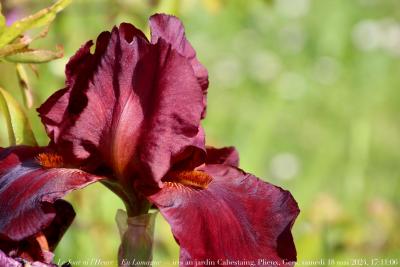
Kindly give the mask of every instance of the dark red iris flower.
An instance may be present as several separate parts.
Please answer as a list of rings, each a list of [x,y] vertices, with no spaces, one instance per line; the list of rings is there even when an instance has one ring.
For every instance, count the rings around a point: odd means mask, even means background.
[[[95,51],[91,53],[92,41],[88,42],[79,49],[66,66],[66,87],[52,95],[38,110],[51,141],[48,147],[14,147],[0,150],[0,202],[2,206],[0,220],[0,263],[5,256],[49,263],[46,253],[52,250],[70,224],[74,216],[72,207],[60,198],[72,190],[78,189],[99,180],[124,200],[129,216],[146,213],[152,204],[159,209],[171,226],[174,236],[180,247],[180,259],[184,267],[189,260],[212,260],[219,264],[237,260],[254,260],[256,264],[265,266],[263,259],[279,263],[296,260],[296,252],[291,233],[291,228],[299,211],[297,204],[289,192],[265,182],[238,168],[238,154],[233,147],[220,149],[205,147],[204,134],[199,122],[205,116],[208,81],[207,71],[196,58],[196,53],[186,38],[181,22],[175,17],[157,14],[150,18],[151,40],[132,25],[124,23],[109,32],[103,32],[97,39]]]

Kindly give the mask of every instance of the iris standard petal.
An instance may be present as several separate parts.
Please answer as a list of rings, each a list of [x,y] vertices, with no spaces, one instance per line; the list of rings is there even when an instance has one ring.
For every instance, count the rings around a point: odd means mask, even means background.
[[[13,245],[12,242],[19,242],[39,233],[45,236],[50,250],[54,248],[67,228],[71,223],[75,214],[70,204],[59,199],[72,190],[81,188],[102,178],[100,177],[88,174],[78,169],[70,169],[65,167],[61,158],[57,155],[52,153],[46,148],[40,148],[19,146],[0,150],[0,201],[1,205],[0,216],[0,244],[6,246],[8,250],[15,250],[18,244]],[[5,248],[0,248],[4,251]]]
[[[171,226],[174,236],[181,248],[180,256],[181,266],[193,266],[193,261],[197,261],[197,266],[209,266],[208,260],[214,262],[216,266],[230,266],[235,264],[226,264],[230,261],[239,261],[243,265],[244,261],[252,262],[257,266],[272,266],[277,263],[283,265],[283,261],[296,261],[296,252],[291,233],[291,227],[299,212],[297,204],[289,192],[265,182],[250,174],[245,173],[238,169],[225,165],[207,165],[202,168],[203,175],[199,175],[195,170],[197,177],[209,175],[208,184],[198,183],[199,187],[192,187],[176,182],[167,182],[163,189],[149,198],[159,209]]]
[[[205,116],[206,100],[207,90],[209,83],[208,78],[208,74],[207,70],[199,61],[196,56],[196,53],[194,49],[186,38],[185,33],[184,27],[182,23],[177,17],[169,15],[161,14],[156,14],[150,17],[151,41],[152,43],[156,43],[160,37],[170,44],[171,44],[172,48],[178,51],[182,55],[187,58],[190,62],[194,72],[202,88],[203,92],[203,102],[204,104],[203,117]]]
[[[104,164],[111,168],[119,179],[128,179],[135,177],[145,177],[143,182],[154,185],[158,183],[174,161],[189,148],[197,147],[204,151],[204,142],[200,144],[198,136],[200,119],[203,108],[202,91],[188,59],[180,54],[168,43],[162,39],[153,44],[149,43],[142,33],[129,24],[123,24],[118,28],[114,28],[112,33],[104,32],[98,38],[94,54],[90,53],[90,41],[80,49],[67,65],[67,88],[57,92],[39,108],[41,118],[53,143],[64,153],[94,169],[100,164]]]

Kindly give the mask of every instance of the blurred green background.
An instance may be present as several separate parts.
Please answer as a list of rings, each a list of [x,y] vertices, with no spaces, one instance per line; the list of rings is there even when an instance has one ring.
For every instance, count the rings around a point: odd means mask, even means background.
[[[64,83],[64,67],[69,57],[87,40],[96,38],[99,33],[123,21],[130,22],[146,30],[148,17],[157,11],[177,14],[184,23],[188,38],[195,48],[201,61],[209,70],[210,85],[208,97],[208,114],[204,122],[208,144],[215,146],[235,145],[240,153],[242,168],[270,182],[290,190],[299,203],[301,213],[293,229],[299,260],[377,258],[400,258],[400,197],[400,9],[400,0],[337,0],[333,1],[301,0],[242,1],[204,0],[160,1],[114,0],[83,1],[76,0],[56,17],[47,37],[35,43],[35,47],[52,48],[61,43],[65,50],[64,58],[38,66],[39,78],[29,71],[36,107]],[[117,208],[124,207],[119,199],[99,183],[66,197],[74,204],[78,216],[56,251],[56,259],[67,261],[98,259],[116,262],[119,237],[114,218]],[[172,261],[178,259],[179,249],[172,236],[168,224],[158,215],[156,227],[154,259],[164,261],[160,266],[173,266]],[[18,16],[27,15],[49,5],[50,1],[15,1],[3,1],[3,13]],[[21,101],[21,95],[13,64],[0,63],[0,85]],[[28,112],[37,138],[41,145],[46,145],[48,141],[34,108]],[[7,138],[3,135],[0,139],[1,146],[7,146]]]

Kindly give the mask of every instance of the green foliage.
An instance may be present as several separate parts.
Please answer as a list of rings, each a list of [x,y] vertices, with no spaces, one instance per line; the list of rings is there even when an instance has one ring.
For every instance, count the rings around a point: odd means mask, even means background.
[[[40,63],[45,63],[62,57],[63,55],[63,49],[60,47],[58,47],[57,51],[46,50],[36,49],[27,49],[23,51],[19,52],[17,52],[6,57],[5,58],[6,60],[10,62],[21,63],[31,63],[35,64]]]
[[[34,14],[24,18],[14,23],[10,27],[6,27],[0,36],[0,48],[13,41],[19,36],[26,32],[27,30],[31,29],[45,26],[51,23],[55,18],[57,13],[64,9],[66,6],[70,4],[71,0],[60,0],[56,2],[56,3],[49,7],[41,10]]]
[[[25,106],[29,108],[31,108],[33,105],[33,93],[31,87],[29,83],[28,75],[25,70],[24,66],[21,64],[16,64],[17,77],[18,77],[20,87],[22,91],[23,98]]]
[[[17,21],[8,27],[5,25],[5,18],[1,12],[1,5],[0,8],[0,62],[5,61],[15,63],[22,63],[33,64],[44,63],[63,57],[63,48],[58,45],[56,51],[41,49],[33,49],[28,46],[34,41],[46,37],[48,32],[48,27],[55,18],[58,13],[71,3],[71,0],[59,0],[51,6],[41,10],[32,15],[28,16]],[[33,93],[30,85],[28,76],[23,66],[19,64],[16,64],[16,71],[18,80],[23,93],[24,105],[30,109],[33,105]],[[36,36],[32,38],[24,35],[27,30],[43,27],[46,28]]]
[[[17,145],[37,145],[36,141],[28,120],[23,110],[15,99],[8,92],[1,88],[0,89],[0,110],[1,116],[4,120],[8,131],[9,146]]]

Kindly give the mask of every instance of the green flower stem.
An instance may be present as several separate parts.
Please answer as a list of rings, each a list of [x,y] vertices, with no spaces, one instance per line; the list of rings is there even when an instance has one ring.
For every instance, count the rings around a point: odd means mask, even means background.
[[[120,234],[121,239],[121,243],[119,248],[118,257],[119,266],[123,267],[132,266],[142,266],[146,263],[146,266],[151,266],[154,235],[154,230],[155,220],[157,213],[151,213],[143,214],[133,217],[128,217],[127,213],[122,210],[118,210],[116,216],[116,220]]]

